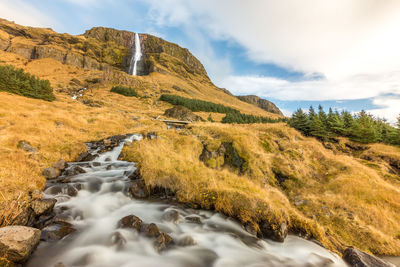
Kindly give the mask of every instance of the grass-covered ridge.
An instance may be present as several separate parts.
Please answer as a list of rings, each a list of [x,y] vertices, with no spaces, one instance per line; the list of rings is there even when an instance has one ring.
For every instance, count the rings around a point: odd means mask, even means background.
[[[0,68],[0,91],[4,91],[28,97],[46,100],[47,101],[51,101],[55,100],[55,96],[48,80],[42,80],[26,72],[22,69],[17,69],[12,66],[8,65],[2,65]]]
[[[243,114],[239,110],[219,104],[207,101],[196,99],[192,99],[176,95],[164,94],[160,96],[160,100],[167,102],[173,105],[178,105],[183,106],[195,112],[208,112],[223,113],[227,115],[222,119],[221,123],[236,123],[240,124],[259,123],[273,123],[285,121],[284,117],[275,119],[273,118],[253,115]]]
[[[139,96],[137,92],[134,88],[122,86],[113,86],[110,91],[116,93],[126,96],[131,97],[137,97]]]
[[[195,112],[204,111],[204,112],[227,113],[238,113],[240,112],[236,109],[219,104],[217,104],[207,101],[195,99],[192,99],[176,95],[166,94],[162,94],[159,100],[167,102],[173,105],[178,105],[183,106]]]
[[[397,222],[400,218],[398,211],[400,198],[397,184],[386,180],[385,175],[389,175],[385,163],[375,162],[378,167],[371,167],[348,155],[336,154],[326,148],[318,141],[313,138],[305,137],[295,130],[282,123],[269,124],[237,125],[209,123],[202,123],[182,132],[160,129],[156,132],[161,138],[140,141],[124,149],[125,159],[138,163],[141,175],[149,186],[169,188],[176,193],[178,200],[195,204],[205,208],[212,208],[236,218],[245,224],[251,224],[257,228],[259,224],[266,221],[275,226],[286,220],[291,232],[310,238],[315,238],[328,248],[341,251],[347,246],[351,245],[376,254],[398,254],[400,250],[400,227]],[[228,167],[210,167],[199,159],[205,145],[209,151],[215,151],[223,142],[231,142],[239,155],[249,165],[242,174]],[[395,151],[399,152],[399,148],[391,147]],[[390,146],[380,145],[388,150]]]

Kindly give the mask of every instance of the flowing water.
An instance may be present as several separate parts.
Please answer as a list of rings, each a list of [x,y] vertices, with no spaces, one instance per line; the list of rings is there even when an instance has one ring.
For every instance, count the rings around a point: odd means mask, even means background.
[[[137,76],[137,65],[139,61],[140,61],[142,56],[140,40],[139,35],[138,33],[135,33],[134,38],[134,47],[132,44],[132,55],[129,68],[129,74]]]
[[[42,241],[26,266],[51,266],[159,266],[173,267],[230,266],[347,266],[338,256],[312,242],[293,236],[288,236],[284,243],[280,243],[259,239],[245,231],[239,223],[218,213],[201,210],[196,210],[168,203],[137,200],[130,197],[126,189],[130,181],[129,177],[136,169],[134,163],[119,161],[118,158],[125,142],[138,142],[142,135],[132,135],[112,150],[101,154],[92,161],[71,163],[69,169],[79,166],[86,172],[63,178],[63,183],[49,182],[44,196],[58,199],[55,209],[56,217],[65,218],[77,231],[58,241]],[[121,218],[133,214],[137,216],[145,223],[155,223],[161,231],[170,235],[174,240],[174,244],[166,249],[159,252],[154,246],[154,239],[143,236],[133,229],[118,228],[118,223]],[[76,196],[70,197],[68,193],[71,186],[80,189]],[[172,220],[166,215],[172,212],[178,216]],[[96,151],[97,147],[89,147],[91,151]]]

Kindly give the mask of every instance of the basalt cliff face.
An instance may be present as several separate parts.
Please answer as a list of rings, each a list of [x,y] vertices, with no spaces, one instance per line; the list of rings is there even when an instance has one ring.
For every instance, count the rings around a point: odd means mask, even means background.
[[[129,67],[132,55],[134,44],[133,32],[119,30],[101,27],[96,27],[86,31],[83,35],[76,36],[67,34],[61,34],[49,29],[37,28],[21,26],[6,20],[0,19],[0,49],[4,51],[14,53],[22,56],[27,59],[32,60],[46,58],[51,58],[68,65],[91,70],[104,70],[112,68],[127,71]],[[209,81],[206,71],[201,62],[192,55],[189,50],[178,45],[148,34],[139,34],[143,56],[138,65],[138,75],[147,75],[153,72],[165,73],[187,77],[190,75],[200,76],[203,81]]]
[[[255,95],[247,95],[243,96],[237,96],[237,98],[243,101],[257,106],[269,112],[274,113],[279,115],[283,115],[282,113],[276,105],[270,101],[263,99]]]

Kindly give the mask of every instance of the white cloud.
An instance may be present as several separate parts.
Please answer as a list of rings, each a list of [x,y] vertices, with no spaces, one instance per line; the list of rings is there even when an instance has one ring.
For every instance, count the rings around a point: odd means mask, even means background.
[[[33,5],[29,3],[22,1],[14,1],[0,0],[0,17],[12,21],[14,21],[19,24],[40,27],[54,27],[56,23],[53,19],[48,16],[42,11],[38,9]]]
[[[381,96],[374,99],[373,102],[374,105],[380,106],[383,108],[367,110],[369,111],[368,112],[376,116],[381,118],[385,118],[391,123],[395,123],[397,120],[397,118],[400,114],[400,95],[396,95],[398,96]]]
[[[356,75],[337,81],[331,81],[326,79],[299,81],[288,81],[283,79],[259,76],[229,76],[219,82],[225,87],[228,88],[235,94],[255,94],[267,98],[274,98],[282,100],[312,100],[316,101],[329,100],[350,100],[376,97],[382,94],[395,93],[400,93],[400,84],[398,80],[400,76],[400,71],[392,73],[372,76],[370,75]]]
[[[329,100],[369,98],[391,93],[400,93],[400,1],[392,0],[334,0],[330,1],[310,0],[254,0],[250,1],[232,0],[208,0],[196,1],[174,0],[159,1],[155,0],[150,2],[155,19],[159,25],[188,25],[202,34],[203,39],[209,38],[231,40],[240,44],[246,49],[248,57],[256,62],[276,64],[292,70],[299,71],[311,76],[317,72],[326,78],[320,80],[292,82],[271,77],[240,76],[228,75],[217,77],[217,83],[235,93],[245,94],[250,93],[265,97],[272,97],[283,100]],[[390,97],[386,99],[387,108],[372,111],[390,116],[389,112],[396,112],[393,101]]]

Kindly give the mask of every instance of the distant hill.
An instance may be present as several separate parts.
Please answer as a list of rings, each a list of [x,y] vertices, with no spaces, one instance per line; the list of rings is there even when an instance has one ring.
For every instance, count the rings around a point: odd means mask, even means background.
[[[243,101],[257,106],[269,112],[284,116],[283,115],[282,113],[279,109],[275,104],[270,101],[263,99],[255,95],[247,95],[243,96],[237,96],[237,98]]]

